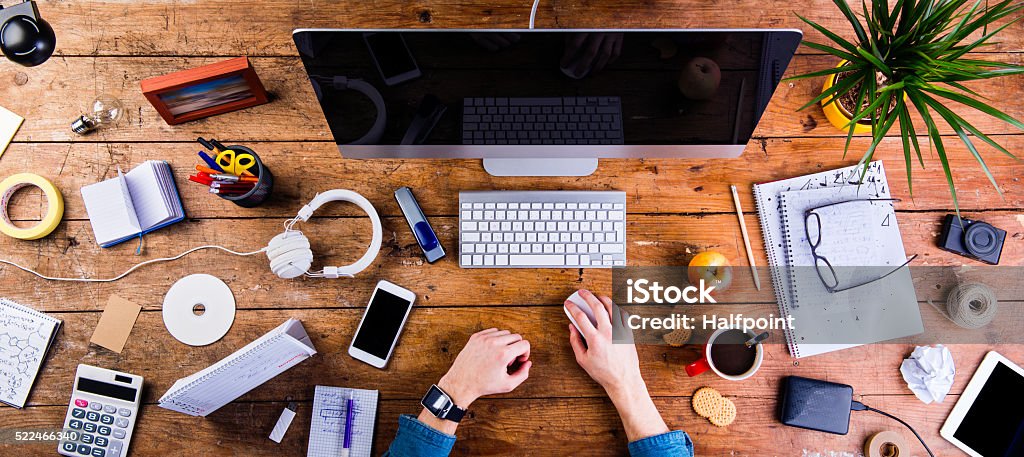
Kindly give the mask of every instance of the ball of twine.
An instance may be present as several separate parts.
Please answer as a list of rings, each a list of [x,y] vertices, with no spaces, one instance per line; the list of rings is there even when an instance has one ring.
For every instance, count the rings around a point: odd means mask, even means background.
[[[966,283],[957,285],[950,293],[947,298],[946,310],[951,320],[961,327],[969,329],[977,329],[990,323],[994,318],[998,309],[998,302],[993,291],[982,283]]]

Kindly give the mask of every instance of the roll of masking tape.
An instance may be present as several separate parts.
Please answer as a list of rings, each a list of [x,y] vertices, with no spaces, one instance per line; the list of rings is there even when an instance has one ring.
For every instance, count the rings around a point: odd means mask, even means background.
[[[62,196],[58,189],[48,180],[38,175],[30,173],[20,173],[6,178],[0,184],[0,232],[13,238],[25,240],[33,240],[41,238],[51,233],[58,225],[63,217],[64,205]],[[31,227],[23,228],[15,226],[8,213],[8,205],[15,192],[27,186],[35,186],[42,190],[47,200],[47,213],[39,223]]]
[[[864,448],[865,457],[910,457],[908,447],[901,434],[894,431],[883,431],[871,435],[865,443]]]

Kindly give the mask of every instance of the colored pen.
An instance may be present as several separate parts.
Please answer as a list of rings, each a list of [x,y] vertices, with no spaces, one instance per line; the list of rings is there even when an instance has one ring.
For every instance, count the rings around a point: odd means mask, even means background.
[[[232,190],[214,188],[210,188],[209,192],[212,194],[224,195],[229,196],[237,196],[244,195],[248,191]]]
[[[209,178],[207,177],[190,175],[188,178],[191,181],[201,184],[209,186],[213,181]]]
[[[354,423],[354,410],[355,406],[353,393],[350,392],[349,398],[347,404],[347,415],[343,443],[343,449],[342,456],[347,457],[349,454],[351,446],[352,430]]]
[[[223,168],[218,165],[215,160],[203,151],[198,151],[198,154],[203,161],[208,165],[210,169],[215,170],[219,173],[223,173],[224,172]]]
[[[236,182],[235,181],[239,182],[254,183],[258,182],[258,178],[254,177],[246,176],[238,176],[230,174],[210,174],[210,178]]]
[[[209,150],[215,151],[219,153],[221,151],[216,151],[216,147],[210,142],[201,137],[198,137],[197,140],[200,144]]]

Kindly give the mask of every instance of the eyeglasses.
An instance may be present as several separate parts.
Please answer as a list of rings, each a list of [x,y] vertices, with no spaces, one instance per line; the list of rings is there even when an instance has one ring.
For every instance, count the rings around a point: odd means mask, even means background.
[[[806,210],[804,224],[806,238],[811,249],[812,255],[815,261],[815,269],[826,290],[832,294],[849,290],[882,280],[911,263],[917,257],[916,253],[901,265],[877,277],[870,279],[841,285],[835,269],[827,258],[816,251],[821,245],[822,239],[821,230],[822,232],[821,216],[817,211],[827,208],[848,204],[882,202],[897,202],[901,199],[888,198],[890,199],[867,199],[853,200],[829,204]],[[817,227],[812,232],[811,227]]]

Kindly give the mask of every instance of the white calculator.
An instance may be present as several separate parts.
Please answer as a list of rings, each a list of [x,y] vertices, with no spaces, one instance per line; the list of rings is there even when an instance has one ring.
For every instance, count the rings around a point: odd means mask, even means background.
[[[68,411],[64,422],[62,439],[58,445],[58,453],[65,456],[78,457],[86,456],[95,457],[118,457],[126,455],[140,406],[143,377],[92,366],[80,364],[77,369],[74,386]]]

